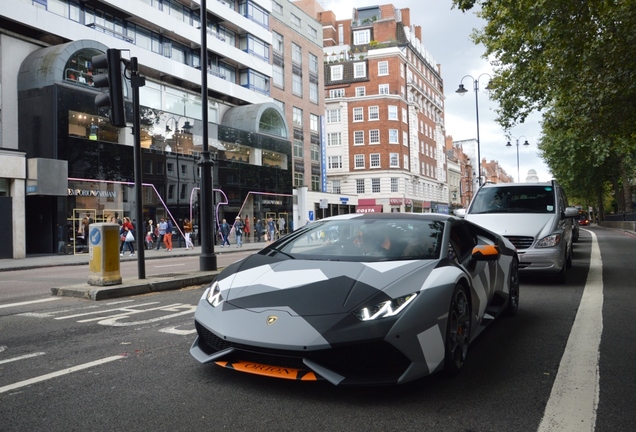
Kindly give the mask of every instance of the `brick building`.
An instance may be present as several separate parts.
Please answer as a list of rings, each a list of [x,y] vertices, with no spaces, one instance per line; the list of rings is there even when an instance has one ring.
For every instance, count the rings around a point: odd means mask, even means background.
[[[325,98],[325,158],[329,192],[357,195],[359,199],[358,212],[401,211],[425,212],[430,211],[447,212],[449,201],[445,145],[443,80],[440,67],[426,50],[421,41],[421,27],[412,25],[410,9],[400,9],[388,4],[354,9],[350,19],[338,20],[332,11],[318,12],[318,19],[323,27]]]

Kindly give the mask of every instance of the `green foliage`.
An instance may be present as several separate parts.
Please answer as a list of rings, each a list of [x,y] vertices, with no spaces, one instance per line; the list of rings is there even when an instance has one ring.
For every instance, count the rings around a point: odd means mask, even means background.
[[[543,112],[543,134],[539,148],[553,175],[575,196],[594,201],[597,193],[604,190],[608,181],[621,197],[617,202],[630,201],[629,179],[634,177],[633,163],[636,159],[636,57],[633,51],[636,44],[636,0],[453,0],[453,5],[463,11],[478,9],[476,13],[486,21],[484,28],[473,31],[473,41],[485,47],[484,57],[492,60],[494,75],[490,83],[491,95],[499,104],[497,121],[507,130],[524,121],[531,112]]]

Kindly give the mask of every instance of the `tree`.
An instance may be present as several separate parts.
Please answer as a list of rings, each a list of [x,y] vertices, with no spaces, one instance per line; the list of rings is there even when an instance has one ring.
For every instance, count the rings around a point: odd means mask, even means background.
[[[583,175],[594,182],[612,181],[619,202],[631,203],[629,180],[634,174],[631,168],[636,152],[636,58],[632,53],[636,42],[636,0],[453,0],[454,6],[463,11],[480,6],[477,14],[487,22],[484,28],[473,31],[473,41],[485,46],[484,58],[493,59],[494,75],[489,85],[492,90],[491,97],[499,102],[497,121],[506,129],[524,121],[532,111],[541,111],[544,117],[541,149],[548,165],[557,179],[582,193],[572,177]],[[589,190],[599,190],[588,183]]]

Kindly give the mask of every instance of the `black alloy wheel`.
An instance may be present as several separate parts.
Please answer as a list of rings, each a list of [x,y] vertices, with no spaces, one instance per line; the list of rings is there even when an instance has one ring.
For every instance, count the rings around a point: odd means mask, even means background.
[[[518,311],[519,305],[519,286],[518,259],[514,257],[510,267],[509,282],[509,295],[508,304],[505,311],[505,315],[510,317],[515,315]]]
[[[447,375],[453,376],[458,374],[463,367],[467,357],[468,347],[470,341],[471,321],[471,316],[469,299],[467,290],[463,285],[459,284],[455,286],[451,301],[447,323],[445,350],[445,366],[444,370]]]

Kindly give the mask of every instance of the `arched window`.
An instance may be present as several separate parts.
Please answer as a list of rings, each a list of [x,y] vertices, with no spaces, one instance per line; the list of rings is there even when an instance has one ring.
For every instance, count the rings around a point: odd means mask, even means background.
[[[64,68],[64,73],[63,80],[87,86],[93,86],[93,76],[92,57],[96,55],[103,54],[101,51],[90,48],[86,48],[77,51],[69,58]]]
[[[275,135],[283,138],[287,138],[287,132],[284,121],[277,110],[272,108],[267,108],[262,114],[260,118],[259,125],[259,131],[272,135]]]

